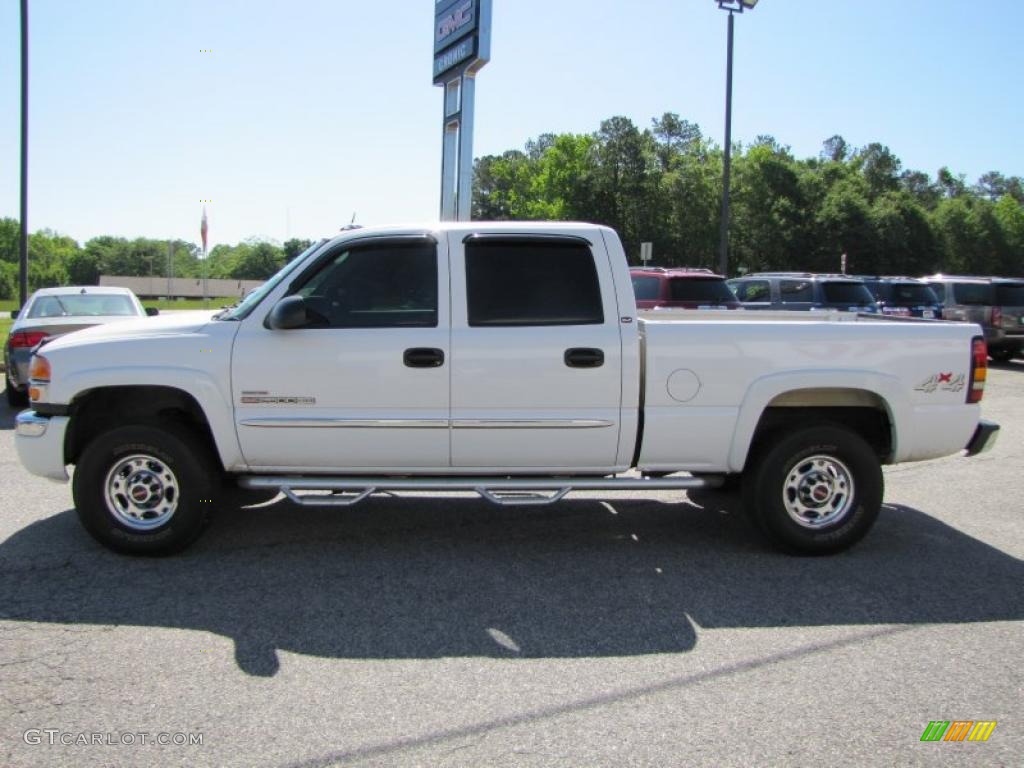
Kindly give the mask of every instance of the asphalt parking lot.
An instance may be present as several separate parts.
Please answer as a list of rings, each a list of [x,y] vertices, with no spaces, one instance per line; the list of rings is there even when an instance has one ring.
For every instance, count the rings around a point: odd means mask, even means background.
[[[474,499],[377,498],[349,511],[309,511],[279,501],[263,508],[224,510],[199,544],[176,558],[150,560],[119,557],[95,545],[77,524],[68,487],[31,477],[19,465],[13,449],[13,413],[0,407],[0,764],[7,766],[303,766],[364,765],[487,766],[1019,765],[1024,746],[1024,361],[991,369],[984,414],[1003,426],[995,451],[972,459],[956,457],[888,469],[885,510],[871,536],[847,554],[821,559],[788,558],[762,546],[726,493],[568,500],[550,508],[498,509]],[[933,720],[995,720],[998,724],[986,743],[922,743],[922,731]]]

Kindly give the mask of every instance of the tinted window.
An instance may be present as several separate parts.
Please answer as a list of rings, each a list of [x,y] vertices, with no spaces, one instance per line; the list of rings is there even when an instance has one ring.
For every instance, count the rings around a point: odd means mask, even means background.
[[[1003,306],[1024,306],[1024,283],[1019,284],[1015,283],[998,283],[994,285],[996,294],[997,304]]]
[[[928,283],[929,286],[935,294],[938,299],[939,303],[943,303],[945,300],[945,285],[941,283]]]
[[[889,285],[891,303],[897,306],[914,306],[924,304],[938,304],[938,299],[934,292],[929,286],[916,283],[894,283]]]
[[[661,279],[650,276],[632,276],[632,282],[636,300],[655,300],[659,299]]]
[[[470,326],[518,326],[603,324],[604,318],[597,272],[590,249],[584,244],[520,241],[485,241],[466,245],[466,274],[468,298],[468,320]]]
[[[134,303],[128,296],[117,294],[68,294],[66,295],[49,295],[39,296],[33,303],[27,317],[32,318],[39,318],[69,316],[136,316],[140,314]]]
[[[672,300],[681,301],[690,301],[714,303],[734,303],[737,299],[724,281],[719,279],[689,278],[675,278],[670,280],[670,296]]]
[[[809,281],[804,281],[782,280],[779,285],[780,294],[780,298],[783,303],[814,302],[814,295],[813,284]]]
[[[326,264],[294,293],[305,297],[313,318],[313,327],[352,328],[417,327],[432,327],[437,325],[438,290],[436,247],[431,243],[401,243],[344,248],[332,254]]]
[[[733,283],[731,285],[737,297],[740,301],[753,302],[770,302],[770,287],[768,281],[758,281],[752,280]]]
[[[964,305],[982,305],[987,306],[995,304],[994,290],[992,285],[985,283],[954,283],[953,287],[954,303]]]
[[[874,301],[870,292],[862,283],[846,282],[824,282],[822,286],[824,301],[831,304],[852,305],[872,305]]]

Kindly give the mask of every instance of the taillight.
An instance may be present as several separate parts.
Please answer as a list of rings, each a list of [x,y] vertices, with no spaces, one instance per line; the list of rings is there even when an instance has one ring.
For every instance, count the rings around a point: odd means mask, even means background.
[[[1002,311],[1001,307],[994,306],[992,309],[991,321],[993,326],[999,328],[1002,324]]]
[[[34,347],[48,335],[46,332],[34,331],[18,332],[11,335],[9,343],[11,348],[30,348]]]
[[[973,337],[972,342],[972,352],[970,384],[967,393],[967,403],[977,403],[981,401],[984,391],[987,374],[987,362],[988,358],[987,345],[983,337]]]

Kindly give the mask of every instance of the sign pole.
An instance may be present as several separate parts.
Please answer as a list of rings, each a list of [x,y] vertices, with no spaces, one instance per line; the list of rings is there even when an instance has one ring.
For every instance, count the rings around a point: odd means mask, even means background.
[[[475,99],[475,76],[490,59],[491,0],[435,0],[433,83],[444,88],[442,135],[441,202],[440,209],[441,219],[447,221],[469,221],[472,215],[473,138]]]

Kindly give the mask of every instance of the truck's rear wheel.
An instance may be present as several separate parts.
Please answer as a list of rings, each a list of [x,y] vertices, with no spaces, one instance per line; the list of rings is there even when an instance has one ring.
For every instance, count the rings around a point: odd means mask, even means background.
[[[175,426],[138,425],[118,428],[100,435],[84,449],[73,476],[73,494],[79,518],[86,529],[97,541],[118,552],[139,555],[163,555],[179,551],[190,544],[202,531],[214,502],[212,493],[217,481],[216,464],[207,446],[191,433]]]
[[[828,554],[845,550],[864,537],[873,525],[880,511],[883,493],[883,480],[879,458],[864,439],[847,428],[835,424],[800,428],[769,444],[753,456],[744,479],[744,505],[770,539],[787,551],[802,554]]]

